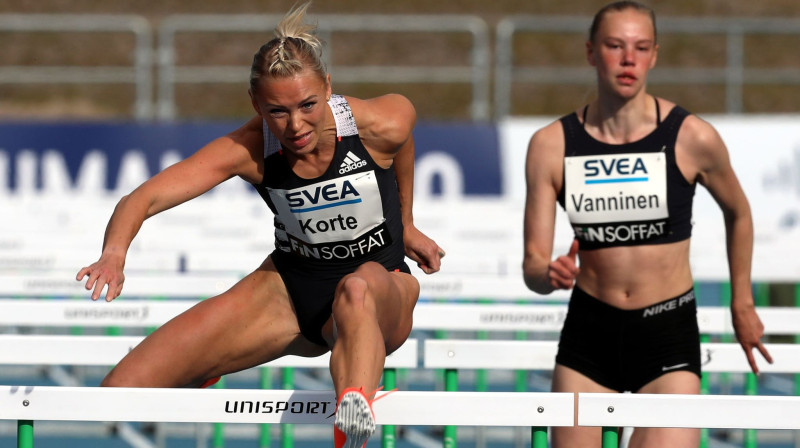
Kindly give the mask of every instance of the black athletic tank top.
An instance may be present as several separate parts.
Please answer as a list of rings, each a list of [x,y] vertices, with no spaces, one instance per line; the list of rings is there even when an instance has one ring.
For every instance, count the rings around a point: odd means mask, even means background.
[[[313,179],[302,179],[292,171],[277,139],[264,124],[265,145],[264,176],[262,182],[254,186],[275,215],[274,221],[276,250],[282,251],[288,260],[308,269],[311,275],[316,268],[340,268],[344,271],[350,271],[367,261],[376,261],[388,268],[396,267],[404,261],[403,229],[401,218],[399,197],[394,168],[384,169],[375,163],[359,138],[357,126],[345,97],[333,94],[328,102],[334,114],[337,130],[337,140],[333,160],[323,175]]]
[[[582,251],[608,247],[671,243],[687,239],[691,236],[692,225],[691,218],[695,184],[686,181],[677,166],[675,158],[675,144],[680,126],[689,112],[676,105],[652,133],[638,141],[626,144],[614,145],[596,140],[586,132],[575,112],[561,118],[565,136],[564,183],[558,197],[559,204],[566,210]]]

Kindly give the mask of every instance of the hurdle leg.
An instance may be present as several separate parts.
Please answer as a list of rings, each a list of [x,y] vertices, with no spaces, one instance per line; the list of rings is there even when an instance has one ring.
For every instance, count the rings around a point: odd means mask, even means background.
[[[281,444],[282,448],[292,448],[294,444],[293,424],[281,424]],[[290,367],[284,367],[282,370],[282,381],[283,389],[288,390],[293,389],[294,385],[293,381],[294,375],[294,369]]]
[[[487,369],[477,369],[475,372],[475,390],[479,392],[487,392],[489,388],[488,371]],[[487,448],[487,442],[486,427],[475,427],[476,435],[475,448]],[[488,331],[483,330],[477,332],[477,339],[482,340],[488,340],[489,335]],[[490,301],[485,299],[479,302],[482,303],[487,303]]]
[[[614,427],[602,427],[602,448],[618,448],[619,444],[619,439],[618,428]]]
[[[396,442],[396,429],[394,425],[382,425],[382,448],[395,448]],[[385,390],[393,390],[396,386],[396,369],[388,368],[384,370],[384,380],[383,382]]]
[[[546,427],[531,427],[531,448],[547,448],[548,440],[548,431]]]
[[[755,374],[751,372],[746,374],[745,383],[745,395],[757,395],[757,379]],[[754,448],[758,445],[757,438],[757,431],[754,429],[744,429],[744,448]]]
[[[701,372],[701,394],[706,395],[710,394],[710,380],[708,372]],[[710,430],[707,428],[700,428],[700,441],[699,448],[708,448],[709,444],[710,436]],[[700,337],[701,343],[710,342],[711,338],[708,334],[701,334]]]
[[[33,420],[19,420],[17,423],[17,448],[33,448]]]
[[[261,424],[259,428],[259,448],[269,448],[271,443],[270,424]],[[260,385],[262,389],[272,389],[272,369],[265,367],[260,369]]]
[[[529,372],[526,370],[515,370],[514,374],[515,378],[514,382],[515,382],[514,390],[517,392],[526,392],[528,385],[528,376]],[[523,436],[524,436],[523,428],[514,428],[514,448],[523,448],[524,446]],[[528,334],[524,331],[517,331],[515,334],[515,340],[528,340]]]
[[[225,425],[221,423],[213,423],[213,442],[212,444],[213,448],[224,448],[225,444]],[[219,389],[225,389],[225,378],[226,377],[222,376],[217,383],[213,385],[214,388]]]
[[[445,426],[443,433],[443,448],[456,448],[457,426]],[[457,391],[458,387],[457,369],[445,369],[445,390],[449,392],[453,391]]]

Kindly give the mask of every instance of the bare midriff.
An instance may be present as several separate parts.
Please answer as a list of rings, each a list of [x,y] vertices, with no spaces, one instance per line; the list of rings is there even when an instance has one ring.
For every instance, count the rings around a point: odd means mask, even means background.
[[[580,270],[576,285],[587,293],[605,303],[620,309],[639,309],[683,294],[693,286],[689,260],[690,239],[670,244],[617,247],[583,251],[579,252]]]

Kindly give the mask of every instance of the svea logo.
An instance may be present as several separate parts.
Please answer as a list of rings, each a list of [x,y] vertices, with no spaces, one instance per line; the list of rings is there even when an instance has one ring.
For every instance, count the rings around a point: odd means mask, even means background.
[[[317,185],[310,188],[298,190],[287,193],[286,198],[291,211],[295,213],[306,212],[335,207],[348,204],[352,204],[361,202],[360,194],[350,181],[346,180],[342,183],[340,191],[335,182],[323,185]]]
[[[632,159],[627,157],[622,158],[600,159],[588,159],[584,163],[585,184],[598,184],[632,182],[648,182],[648,172],[644,162],[641,158]]]

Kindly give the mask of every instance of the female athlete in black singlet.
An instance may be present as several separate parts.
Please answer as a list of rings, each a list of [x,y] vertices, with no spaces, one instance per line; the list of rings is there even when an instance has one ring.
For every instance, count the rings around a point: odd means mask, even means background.
[[[732,169],[724,143],[711,125],[665,99],[653,97],[646,92],[646,77],[658,58],[654,11],[633,1],[621,1],[604,6],[594,18],[586,45],[588,61],[596,68],[598,99],[536,132],[530,140],[526,165],[527,192],[524,234],[524,279],[529,288],[539,293],[574,288],[560,341],[552,387],[553,391],[575,392],[700,393],[700,361],[696,306],[689,260],[692,200],[697,182],[708,189],[723,211],[729,243],[728,256],[733,295],[731,308],[736,334],[755,373],[758,369],[751,349],[756,348],[771,363],[771,357],[762,344],[763,326],[755,311],[750,279],[753,231],[749,205]],[[633,431],[630,447],[698,447],[698,429],[643,428]],[[553,429],[554,448],[600,447],[600,428],[567,427]],[[567,254],[552,260],[556,205],[564,207],[576,236]]]
[[[308,3],[290,11],[276,28],[276,36],[255,53],[251,71],[249,95],[257,115],[240,128],[207,144],[193,155],[152,177],[119,202],[108,224],[100,259],[76,274],[79,281],[88,276],[86,287],[96,301],[107,286],[106,301],[119,296],[124,282],[123,267],[128,247],[145,219],[198,196],[235,175],[254,185],[275,214],[276,249],[258,268],[221,295],[203,301],[160,327],[127,355],[104,379],[103,386],[154,387],[181,387],[202,384],[221,375],[253,367],[286,355],[315,356],[331,351],[330,371],[338,399],[334,430],[336,446],[361,447],[376,428],[370,402],[382,375],[385,358],[405,342],[411,330],[413,313],[420,287],[403,260],[408,255],[426,273],[438,272],[443,250],[414,226],[412,213],[415,109],[405,97],[393,94],[365,100],[331,94],[330,78],[321,59],[321,43],[313,33],[314,27],[303,23]]]

